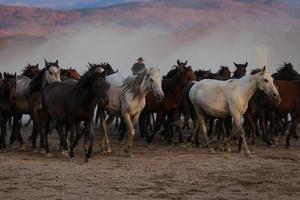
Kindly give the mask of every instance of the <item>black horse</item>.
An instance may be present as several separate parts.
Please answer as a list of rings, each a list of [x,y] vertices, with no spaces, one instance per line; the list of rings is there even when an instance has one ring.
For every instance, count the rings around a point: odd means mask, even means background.
[[[107,92],[109,87],[105,79],[107,73],[105,69],[99,66],[93,66],[76,82],[61,82],[55,83],[45,89],[43,96],[43,106],[45,115],[44,122],[44,127],[48,128],[50,119],[54,120],[57,122],[59,137],[60,135],[61,143],[66,151],[67,145],[63,136],[63,128],[65,125],[69,127],[71,132],[71,144],[69,154],[70,158],[74,157],[74,153],[73,150],[77,143],[81,135],[81,131],[77,129],[80,122],[83,121],[85,125],[84,134],[85,132],[85,137],[89,139],[89,145],[88,150],[86,153],[86,162],[90,158],[92,151],[94,134],[91,129],[94,112],[96,105],[100,107],[106,107],[108,104],[108,99]],[[49,149],[48,145],[47,134],[45,134],[46,149]],[[74,140],[75,128],[76,130],[76,139]]]
[[[6,132],[6,125],[12,114],[12,110],[13,110],[15,104],[16,94],[16,74],[13,75],[6,73],[3,74],[3,79],[0,80],[0,124],[1,128],[0,141],[0,148],[6,148],[6,142],[5,138],[7,133]]]

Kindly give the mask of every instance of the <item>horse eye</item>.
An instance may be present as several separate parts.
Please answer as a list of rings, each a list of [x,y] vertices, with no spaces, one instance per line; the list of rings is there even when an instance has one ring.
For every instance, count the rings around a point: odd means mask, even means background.
[[[264,79],[264,82],[268,82],[268,79]]]
[[[153,80],[154,79],[150,78],[150,81],[153,82]]]

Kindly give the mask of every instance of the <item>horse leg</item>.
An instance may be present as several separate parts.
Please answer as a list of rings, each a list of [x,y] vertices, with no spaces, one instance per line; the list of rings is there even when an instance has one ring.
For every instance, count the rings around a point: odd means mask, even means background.
[[[119,133],[119,140],[120,142],[123,141],[125,134],[126,130],[126,126],[123,119],[121,119],[119,129],[118,127]]]
[[[147,138],[149,137],[149,133],[148,128],[149,127],[151,122],[148,120],[150,120],[149,113],[145,111],[142,111],[139,118],[139,127],[141,139],[142,138],[146,137]]]
[[[62,123],[57,123],[57,130],[60,140],[60,145],[63,149],[62,150],[62,154],[64,154],[65,155],[68,150],[68,146],[66,141],[66,137],[64,135],[64,127],[67,127]]]
[[[110,145],[110,143],[108,135],[108,131],[109,127],[114,119],[115,119],[115,116],[112,115],[111,114],[105,122],[105,118],[106,116],[104,111],[102,111],[100,115],[100,119],[101,129],[103,134],[102,139],[102,145],[101,143],[103,153],[111,153],[112,151]]]
[[[85,133],[88,133],[89,142],[88,151],[86,152],[86,156],[85,160],[87,163],[90,158],[92,153],[93,147],[94,135],[94,131],[92,129],[92,118],[91,116],[91,120],[87,120],[85,123],[87,127],[87,132]]]
[[[300,120],[300,115],[298,115],[294,113],[290,116],[292,116],[292,123],[290,128],[289,133],[286,138],[286,148],[289,148],[290,146],[290,139],[293,134],[294,136],[294,133],[296,130],[298,124]]]
[[[260,114],[260,123],[262,134],[263,139],[266,144],[270,146],[273,145],[268,136],[267,131],[267,125],[266,114],[267,113],[263,112],[261,113]],[[274,120],[272,116],[271,119],[271,127],[273,123],[274,126]]]
[[[147,140],[147,143],[152,143],[155,135],[158,130],[159,132],[159,128],[160,129],[165,117],[165,113],[161,112],[158,112],[157,114],[157,118],[155,123],[155,127],[153,132],[149,137]]]
[[[73,120],[67,120],[69,121],[70,131],[71,132],[70,137],[70,143],[71,143],[69,151],[69,155],[70,159],[74,158],[74,154],[75,142],[74,138],[75,128],[75,121]]]
[[[127,154],[129,156],[133,156],[132,148],[133,146],[133,141],[135,134],[134,126],[133,126],[131,117],[130,116],[128,113],[123,113],[123,118],[125,123],[126,123],[128,134],[128,139],[127,144],[124,150]]]
[[[244,150],[244,153],[247,155],[251,155],[251,153],[248,147],[245,136],[245,132],[243,126],[241,122],[241,118],[240,114],[233,114],[233,117],[236,128],[237,127],[240,134],[240,138],[241,137]]]

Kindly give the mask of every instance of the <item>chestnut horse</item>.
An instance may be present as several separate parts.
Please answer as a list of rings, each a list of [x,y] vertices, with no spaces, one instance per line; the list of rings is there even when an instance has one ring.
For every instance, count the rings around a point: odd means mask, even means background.
[[[181,94],[183,89],[192,81],[196,80],[197,78],[193,71],[191,67],[181,66],[182,67],[177,66],[177,67],[169,72],[167,76],[163,79],[162,84],[163,89],[165,96],[162,102],[159,103],[155,101],[154,97],[150,93],[146,97],[146,105],[140,117],[139,122],[141,134],[145,133],[147,142],[152,142],[156,132],[160,129],[163,122],[167,114],[170,114],[171,120],[175,120],[177,116],[178,117],[182,99],[182,95]],[[149,116],[150,111],[151,112],[157,113],[157,116],[153,133],[149,136],[148,130]],[[183,140],[181,134],[179,136],[179,140]],[[170,143],[170,135],[168,135],[168,140]]]

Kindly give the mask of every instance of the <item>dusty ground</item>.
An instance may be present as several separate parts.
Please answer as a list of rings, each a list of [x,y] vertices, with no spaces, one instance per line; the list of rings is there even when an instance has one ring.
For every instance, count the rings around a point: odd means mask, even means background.
[[[51,149],[53,154],[53,158],[46,158],[41,154],[31,152],[29,143],[27,152],[18,151],[17,145],[4,152],[0,152],[0,199],[6,200],[11,199],[104,199],[236,199],[300,199],[300,142],[293,141],[293,148],[288,150],[281,146],[276,149],[270,149],[264,145],[257,145],[254,158],[246,158],[243,154],[233,153],[224,153],[208,154],[206,149],[198,148],[186,149],[177,145],[169,145],[157,142],[153,145],[147,145],[142,141],[136,141],[134,158],[123,157],[122,145],[118,144],[116,139],[112,140],[114,153],[110,156],[99,154],[99,137],[95,146],[95,153],[90,163],[85,163],[82,154],[82,144],[77,147],[75,161],[70,161],[59,153],[57,134],[55,133],[50,136]]]

